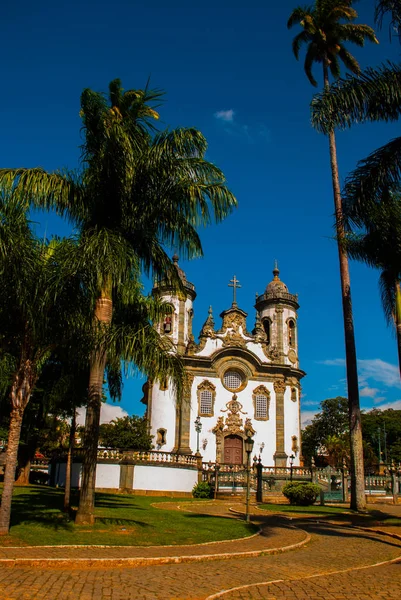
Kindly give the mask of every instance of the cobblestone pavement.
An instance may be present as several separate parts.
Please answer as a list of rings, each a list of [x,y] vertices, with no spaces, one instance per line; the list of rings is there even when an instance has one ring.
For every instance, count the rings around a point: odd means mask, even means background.
[[[284,580],[277,583],[243,588],[222,596],[223,600],[276,599],[291,600],[324,598],[326,600],[384,598],[395,600],[401,598],[401,562],[380,567],[371,567],[376,563],[393,560],[401,557],[401,541],[381,536],[370,532],[344,528],[304,519],[298,522],[300,527],[311,534],[310,542],[294,551],[275,555],[188,564],[175,564],[147,567],[80,568],[73,561],[69,567],[51,568],[42,567],[28,568],[17,566],[8,569],[0,567],[0,600],[202,600],[219,592],[246,585],[271,581]],[[362,570],[352,570],[362,567],[370,567]],[[159,549],[153,548],[154,556]]]

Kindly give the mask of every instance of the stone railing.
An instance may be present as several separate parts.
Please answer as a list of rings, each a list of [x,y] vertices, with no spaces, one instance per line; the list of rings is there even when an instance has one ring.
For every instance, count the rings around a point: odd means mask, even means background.
[[[182,465],[197,466],[197,457],[194,455],[188,455],[174,454],[169,452],[155,451],[139,451],[119,449],[102,448],[98,448],[97,455],[98,461],[111,463],[130,462],[141,464],[150,463],[155,464],[177,464]],[[83,457],[83,448],[78,448],[74,450],[74,460],[79,462]]]

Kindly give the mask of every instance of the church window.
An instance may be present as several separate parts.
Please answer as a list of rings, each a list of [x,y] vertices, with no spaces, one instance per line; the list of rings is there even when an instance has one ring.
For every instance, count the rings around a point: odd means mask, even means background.
[[[295,324],[294,320],[290,319],[287,324],[288,330],[288,345],[291,347],[295,347]]]
[[[207,390],[205,390],[200,393],[200,414],[210,414],[212,411],[212,395],[211,391]]]
[[[165,316],[163,322],[163,333],[168,335],[172,334],[173,330],[173,313],[172,313]],[[171,305],[171,307],[174,312],[174,309]]]
[[[297,391],[295,387],[291,388],[291,400],[294,402],[298,401],[297,400]]]
[[[209,416],[213,416],[214,412],[214,404],[216,392],[216,387],[209,381],[205,380],[197,387],[198,405],[198,414],[205,417]]]
[[[160,447],[166,444],[166,438],[167,430],[163,428],[159,428],[157,431],[156,443],[158,447]]]
[[[253,391],[254,415],[256,420],[268,420],[269,418],[270,392],[265,386],[261,385]]]
[[[231,391],[237,391],[241,386],[243,382],[243,376],[239,371],[231,369],[225,372],[223,380],[225,387]]]
[[[267,342],[268,344],[270,343],[271,335],[271,322],[269,318],[263,320],[263,328],[266,335]]]
[[[264,395],[260,394],[255,397],[255,418],[258,419],[266,419],[267,417],[267,397]]]

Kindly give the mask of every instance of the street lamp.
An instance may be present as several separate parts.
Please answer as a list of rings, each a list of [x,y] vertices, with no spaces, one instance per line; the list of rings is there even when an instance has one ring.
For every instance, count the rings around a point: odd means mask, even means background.
[[[200,453],[199,448],[199,437],[202,430],[202,424],[200,418],[200,416],[198,415],[195,420],[195,430],[197,434],[197,455],[201,454]]]
[[[247,523],[250,521],[249,509],[250,497],[250,457],[252,453],[254,444],[254,440],[248,435],[245,441],[245,451],[247,455],[247,480],[246,503],[246,515],[245,519]]]
[[[293,479],[293,463],[295,459],[295,458],[294,454],[291,454],[290,459],[290,479],[291,483]]]

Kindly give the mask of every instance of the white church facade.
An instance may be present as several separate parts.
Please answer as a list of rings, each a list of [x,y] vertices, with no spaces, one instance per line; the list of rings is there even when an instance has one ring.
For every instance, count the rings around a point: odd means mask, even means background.
[[[227,484],[227,473],[232,472],[234,480],[246,465],[245,439],[253,438],[253,451],[265,467],[275,467],[272,472],[288,477],[288,471],[300,465],[301,446],[300,417],[301,380],[305,374],[299,367],[297,314],[298,300],[280,279],[277,267],[273,270],[273,280],[268,284],[264,293],[256,298],[256,316],[254,328],[248,332],[246,313],[238,307],[236,300],[237,278],[232,279],[233,301],[231,307],[221,313],[221,326],[216,325],[211,308],[196,343],[192,332],[193,306],[196,295],[194,284],[188,282],[175,256],[173,260],[183,286],[178,294],[165,281],[155,285],[152,293],[171,305],[171,313],[157,326],[161,335],[170,340],[169,346],[181,356],[185,370],[183,398],[177,403],[176,391],[168,380],[161,383],[148,381],[145,385],[143,400],[155,448],[149,452],[99,448],[95,488],[154,495],[190,495],[194,485],[211,471],[220,469],[219,489]],[[72,486],[81,486],[82,455],[77,448],[74,455]],[[64,485],[66,465],[63,459],[52,467],[53,484]]]
[[[166,281],[155,285],[152,293],[171,305],[172,311],[158,327],[161,334],[171,339],[185,366],[185,379],[183,401],[177,404],[174,388],[166,380],[163,384],[147,382],[143,401],[147,407],[147,415],[156,450],[181,455],[201,454],[204,462],[239,465],[247,462],[243,444],[249,435],[254,439],[254,454],[261,455],[263,464],[279,467],[289,466],[289,458],[295,466],[300,465],[300,416],[301,380],[305,373],[299,368],[297,315],[298,299],[280,279],[277,267],[273,270],[273,280],[268,284],[264,293],[256,298],[256,323],[251,333],[247,328],[247,314],[237,306],[235,289],[240,286],[235,276],[231,283],[234,294],[232,306],[221,313],[221,327],[216,326],[211,307],[196,344],[192,331],[193,306],[196,295],[194,284],[188,282],[175,255],[174,262],[186,293],[174,293]],[[200,434],[195,429],[200,420],[202,428]]]

